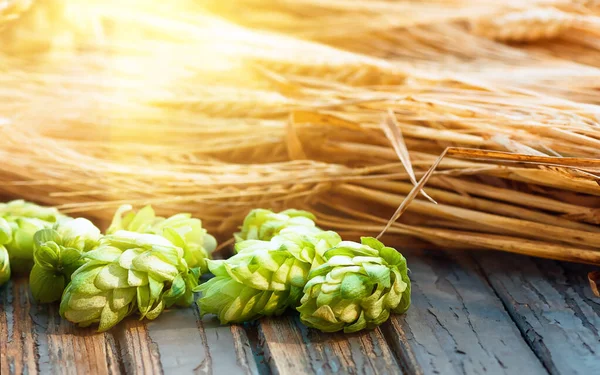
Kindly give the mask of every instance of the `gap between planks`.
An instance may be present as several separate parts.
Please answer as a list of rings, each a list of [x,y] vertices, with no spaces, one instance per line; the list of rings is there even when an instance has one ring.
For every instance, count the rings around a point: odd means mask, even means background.
[[[488,253],[474,254],[475,262],[467,255],[457,253],[452,255],[422,251],[407,253],[413,281],[413,303],[407,315],[394,317],[380,329],[351,335],[322,333],[303,327],[295,313],[246,326],[220,326],[214,317],[199,319],[196,308],[169,310],[156,321],[144,324],[130,318],[109,333],[97,334],[91,329],[78,329],[58,316],[57,306],[37,306],[31,303],[27,281],[18,277],[3,288],[0,301],[0,338],[8,338],[0,342],[0,371],[5,374],[46,372],[112,374],[127,372],[200,373],[267,373],[292,373],[307,369],[319,373],[398,373],[402,371],[409,373],[509,373],[519,371],[530,373],[598,373],[600,366],[595,354],[600,351],[600,340],[596,327],[600,326],[600,305],[587,288],[584,266],[534,259],[507,254]],[[262,349],[270,368],[260,363]]]
[[[407,314],[393,317],[379,329],[348,335],[342,333],[326,334],[307,328],[299,321],[297,313],[291,312],[281,317],[262,319],[258,324],[259,341],[270,369],[276,374],[290,374],[306,372],[323,374],[334,373],[385,374],[407,373],[412,374],[511,374],[522,371],[528,374],[547,374],[546,369],[524,339],[515,323],[490,285],[479,271],[479,267],[467,253],[448,255],[438,252],[419,251],[406,253],[413,283],[413,296],[412,305]]]
[[[592,269],[590,266],[518,256],[506,256],[509,254],[499,254],[494,258],[482,255],[475,256],[483,272],[519,328],[523,336],[551,374],[593,374],[600,373],[600,361],[598,357],[600,350],[600,300],[593,295],[585,275]]]
[[[547,374],[545,368],[523,338],[519,330],[492,288],[478,271],[478,266],[467,253],[446,253],[435,251],[411,251],[406,253],[413,288],[411,309],[403,316],[394,316],[381,327],[404,372],[412,374],[511,374],[522,372],[529,374]]]
[[[265,353],[265,358],[273,374],[291,374],[306,373],[327,374],[331,373],[350,374],[399,374],[401,370],[381,331],[377,329],[352,334],[336,333],[323,333],[317,330],[308,328],[299,321],[298,314],[294,312],[290,312],[280,317],[263,318],[258,324],[259,338]]]
[[[0,350],[0,374],[41,373],[88,374],[117,374],[121,372],[116,342],[110,333],[98,334],[91,329],[77,328],[59,317],[57,306],[38,306],[31,302],[27,278],[16,278],[3,287],[1,294],[0,317]]]
[[[258,374],[258,370],[248,337],[241,326],[220,326],[214,318],[199,319],[196,308],[175,309],[167,311],[156,321],[145,323],[130,317],[107,333],[96,333],[93,328],[79,328],[60,318],[57,305],[37,305],[32,302],[26,278],[16,278],[3,287],[0,296],[0,374],[41,373],[90,374],[151,373],[176,374],[184,373],[207,374]]]

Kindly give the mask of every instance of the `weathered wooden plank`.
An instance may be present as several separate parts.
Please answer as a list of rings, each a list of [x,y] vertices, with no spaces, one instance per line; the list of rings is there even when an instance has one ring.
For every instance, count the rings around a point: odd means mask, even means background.
[[[234,343],[237,356],[237,361],[245,367],[247,367],[246,373],[257,374],[261,374],[268,372],[264,360],[264,354],[258,352],[257,343],[257,336],[251,324],[247,324],[243,325],[233,325],[230,327]],[[251,333],[255,336],[251,338]]]
[[[92,328],[79,328],[65,320],[61,319],[56,305],[32,306],[31,317],[35,323],[34,329],[38,351],[38,368],[40,373],[83,374],[117,374],[121,372],[117,347],[114,338],[111,333],[98,333]]]
[[[412,304],[406,316],[394,316],[382,327],[387,339],[407,372],[421,374],[512,374],[516,373],[535,374],[547,373],[538,359],[523,339],[520,332],[483,276],[477,271],[477,267],[470,257],[461,254],[447,255],[437,252],[415,251],[406,254],[412,282]]]
[[[119,344],[121,357],[123,362],[126,373],[139,374],[161,373],[161,368],[160,357],[157,345],[151,341],[144,323],[138,320],[134,316],[130,316],[118,325],[112,329]]]
[[[227,326],[220,325],[217,319],[211,316],[205,316],[200,323],[201,330],[203,331],[205,347],[207,348],[207,356],[210,362],[210,366],[213,374],[258,374],[258,368],[250,346],[249,340],[242,327],[237,325]]]
[[[334,333],[327,334],[306,327],[300,323],[297,313],[291,312],[285,316],[274,318],[262,319],[258,327],[261,344],[264,348],[265,357],[273,373],[280,374],[316,373],[321,374],[337,373],[352,374],[381,374],[400,373],[400,368],[379,329],[352,334]]]
[[[7,374],[37,373],[36,350],[34,338],[31,332],[33,331],[31,318],[29,318],[30,302],[29,297],[28,284],[22,280],[11,281],[1,289],[2,304],[0,306],[0,354],[0,373]]]
[[[122,331],[117,336],[120,343],[123,360],[128,373],[150,373],[179,374],[195,373],[202,374],[257,374],[257,369],[252,352],[247,350],[249,346],[249,342],[244,333],[238,331],[239,327],[220,326],[214,318],[199,319],[195,306],[188,308],[172,309],[165,312],[155,320],[150,322],[138,322],[132,317],[122,323]]]
[[[578,265],[505,254],[497,254],[493,256],[476,256],[484,272],[502,300],[528,342],[552,374],[600,374],[600,299],[593,296],[586,278],[589,267]]]
[[[258,374],[257,366],[245,332],[241,326],[220,326],[214,318],[199,319],[196,308],[176,309],[167,311],[156,320],[147,324],[130,317],[107,333],[96,333],[93,328],[79,328],[60,318],[57,305],[37,305],[31,301],[27,279],[16,279],[0,290],[0,369],[2,374],[43,373],[87,374],[148,373],[235,373]]]
[[[0,337],[7,339],[0,340],[1,363],[0,368],[2,374],[39,373],[83,374],[116,374],[120,372],[120,365],[115,341],[110,333],[99,334],[90,329],[78,328],[59,317],[57,305],[37,305],[31,301],[27,279],[16,278],[0,292],[2,303],[0,307]]]

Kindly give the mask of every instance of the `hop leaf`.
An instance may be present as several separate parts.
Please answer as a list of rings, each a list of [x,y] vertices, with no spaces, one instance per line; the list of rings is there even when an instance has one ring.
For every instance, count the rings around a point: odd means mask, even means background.
[[[202,274],[208,271],[206,259],[210,259],[210,254],[215,250],[217,243],[214,237],[208,234],[206,230],[202,228],[202,222],[196,218],[192,218],[190,214],[184,213],[179,214],[166,218],[156,216],[154,211],[151,206],[147,206],[136,212],[132,211],[131,205],[124,205],[119,208],[115,214],[107,233],[114,233],[120,230],[159,235],[167,239],[172,244],[183,249],[184,253],[184,257],[190,268],[195,268],[199,267]]]
[[[0,286],[4,284],[9,280],[11,275],[11,271],[9,257],[8,253],[6,249],[3,245],[0,245]]]
[[[98,247],[82,255],[87,262],[72,274],[71,281],[67,286],[61,300],[60,314],[68,320],[81,326],[99,324],[99,331],[106,331],[118,323],[127,316],[137,312],[141,318],[156,319],[164,309],[174,305],[190,306],[192,299],[192,289],[197,286],[198,274],[189,269],[183,255],[183,250],[175,246],[163,237],[157,235],[120,230],[102,238]]]
[[[311,271],[309,279],[304,288],[304,295],[301,300],[301,306],[296,309],[300,312],[300,319],[308,326],[327,332],[339,331],[350,332],[373,328],[387,320],[391,312],[404,313],[410,305],[410,282],[404,257],[393,249],[385,246],[374,238],[363,237],[360,244],[348,241],[344,241],[324,253],[325,263]]]
[[[248,240],[263,240],[268,241],[285,229],[307,235],[315,234],[321,231],[316,225],[314,221],[315,217],[312,213],[305,211],[292,209],[276,213],[266,209],[254,209],[245,218],[240,232],[233,234],[237,242]]]

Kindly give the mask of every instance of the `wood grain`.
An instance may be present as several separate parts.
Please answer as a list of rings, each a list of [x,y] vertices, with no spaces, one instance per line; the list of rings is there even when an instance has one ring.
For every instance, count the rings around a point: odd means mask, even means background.
[[[401,370],[383,336],[379,329],[352,334],[335,333],[327,334],[306,327],[300,323],[297,313],[292,312],[282,317],[262,319],[259,324],[259,337],[264,349],[266,359],[272,372],[276,374],[289,374],[308,373],[327,374],[331,373],[354,374],[380,374],[399,373]]]
[[[0,289],[0,374],[118,374],[122,373],[207,374],[294,374],[302,373],[377,374],[399,373],[432,374],[545,374],[581,374],[600,373],[600,363],[597,359],[600,352],[600,299],[593,296],[586,278],[589,267],[503,254],[488,253],[444,255],[438,252],[415,251],[406,254],[413,282],[413,305],[407,314],[394,317],[379,329],[353,334],[328,334],[303,327],[294,311],[282,317],[265,319],[253,324],[222,326],[211,315],[200,319],[196,307],[169,310],[153,322],[140,322],[131,316],[107,333],[96,333],[93,328],[79,328],[60,318],[57,305],[36,305],[31,299],[26,279],[17,278]]]
[[[161,373],[161,368],[160,357],[157,345],[151,341],[144,323],[140,321],[136,320],[135,316],[131,316],[112,329],[119,343],[121,357],[124,364],[125,372],[129,374],[151,374]]]
[[[0,348],[0,373],[7,374],[37,373],[37,365],[36,360],[37,354],[32,327],[33,323],[29,316],[30,305],[29,294],[29,288],[27,282],[21,279],[17,279],[4,286],[2,292],[2,304],[0,308]]]
[[[59,317],[57,305],[37,305],[31,301],[27,279],[20,278],[12,281],[0,293],[3,302],[0,306],[0,337],[8,339],[0,341],[0,369],[2,374],[40,373],[81,374],[117,374],[121,372],[115,340],[110,333],[98,334],[92,328],[86,329],[78,328]]]
[[[478,273],[476,265],[468,256],[458,255],[451,257],[438,253],[416,251],[406,255],[413,283],[411,308],[405,316],[394,316],[383,327],[386,336],[406,372],[421,374],[514,374],[520,372],[528,374],[545,374],[545,369],[522,337],[520,331],[482,275]]]
[[[60,318],[58,311],[58,306],[39,306],[33,305],[31,316],[35,324],[34,329],[38,351],[38,368],[40,373],[95,374],[116,374],[121,373],[118,350],[114,338],[111,333],[98,333],[92,328],[79,328]]]
[[[257,367],[252,352],[249,348],[249,342],[238,326],[221,326],[214,317],[199,318],[198,310],[194,307],[165,311],[157,320],[147,323],[146,342],[151,343],[155,350],[151,353],[153,361],[160,365],[164,374],[186,374],[190,373],[207,374],[257,374]]]
[[[589,267],[584,266],[503,254],[498,254],[494,258],[477,256],[479,263],[529,344],[541,359],[551,374],[600,374],[600,334],[600,300],[593,295],[586,278]]]
[[[244,373],[255,374],[264,373],[266,369],[264,365],[264,356],[260,353],[255,352],[256,346],[251,341],[247,330],[251,330],[250,325],[246,324],[246,328],[242,325],[237,325],[237,324],[230,327],[234,344],[238,363],[244,368]]]

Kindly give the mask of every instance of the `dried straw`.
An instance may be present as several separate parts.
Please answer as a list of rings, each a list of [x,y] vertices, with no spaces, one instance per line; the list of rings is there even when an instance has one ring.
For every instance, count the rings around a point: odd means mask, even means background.
[[[120,203],[153,204],[161,214],[188,211],[204,219],[206,227],[227,240],[249,209],[256,207],[304,207],[318,212],[321,224],[351,236],[380,232],[449,249],[497,250],[563,260],[600,264],[600,115],[597,92],[600,81],[595,13],[581,14],[582,4],[557,2],[549,22],[562,17],[585,21],[564,28],[525,22],[500,38],[493,34],[480,35],[467,26],[503,14],[531,15],[540,7],[536,4],[458,1],[445,2],[379,1],[236,1],[236,11],[245,15],[243,26],[224,1],[210,3],[181,0],[171,2],[54,0],[36,3],[0,33],[5,42],[0,49],[0,193],[54,205],[68,213],[85,215],[104,223]],[[527,45],[508,44],[494,40],[529,40]],[[556,40],[540,42],[538,36],[556,36]]]

